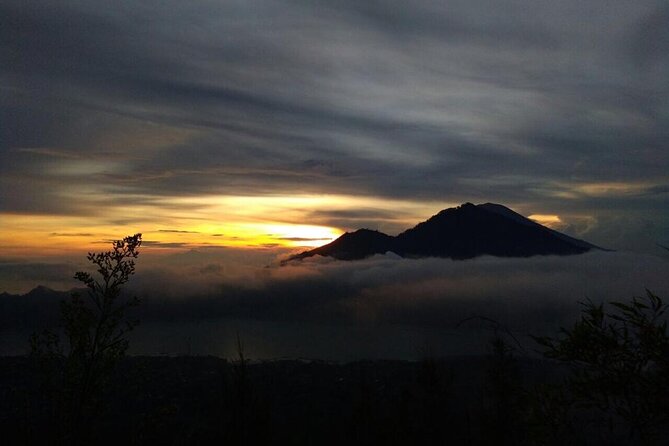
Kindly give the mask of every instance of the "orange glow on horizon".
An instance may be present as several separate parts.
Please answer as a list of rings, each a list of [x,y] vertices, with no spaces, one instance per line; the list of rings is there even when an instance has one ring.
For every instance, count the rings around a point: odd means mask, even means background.
[[[80,228],[57,232],[38,228],[50,226],[55,222],[48,218],[31,216],[16,216],[12,218],[5,216],[5,227],[12,226],[0,235],[0,249],[3,255],[15,257],[31,256],[37,253],[44,256],[55,256],[80,252],[101,250],[101,246],[108,247],[109,241],[138,232],[143,232],[143,249],[153,249],[169,250],[210,246],[245,248],[282,248],[315,247],[327,244],[344,232],[334,227],[311,225],[285,224],[242,223],[222,225],[204,231],[197,227],[179,227],[175,229],[160,229],[144,230],[132,228],[116,228],[98,227]],[[25,224],[28,219],[33,224]]]
[[[335,195],[253,196],[152,197],[135,205],[131,196],[125,205],[98,205],[107,201],[105,195],[92,193],[86,197],[94,203],[81,211],[81,215],[52,215],[0,214],[0,254],[6,257],[56,256],[107,249],[109,241],[138,232],[143,233],[144,249],[163,252],[209,246],[244,248],[284,248],[317,247],[331,242],[346,230],[365,226],[368,221],[387,221],[399,227],[408,227],[444,208],[444,203],[420,203],[371,197]],[[354,216],[349,219],[349,227],[343,228],[331,223],[334,214],[352,211],[370,211],[382,216],[358,222]],[[393,216],[391,221],[385,214]]]

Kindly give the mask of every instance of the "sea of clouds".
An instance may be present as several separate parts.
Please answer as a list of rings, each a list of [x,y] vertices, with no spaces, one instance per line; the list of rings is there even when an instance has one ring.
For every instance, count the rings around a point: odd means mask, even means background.
[[[404,259],[389,253],[360,261],[346,262],[319,257],[280,266],[278,260],[261,251],[222,249],[208,249],[173,255],[140,258],[137,273],[127,289],[142,298],[143,303],[134,313],[142,322],[133,335],[133,352],[143,354],[175,354],[188,353],[230,355],[237,332],[244,339],[250,354],[256,357],[321,357],[327,359],[352,359],[366,357],[415,357],[427,348],[435,354],[477,354],[483,352],[495,326],[513,334],[527,351],[533,351],[535,347],[528,335],[554,334],[562,326],[570,326],[579,316],[582,302],[589,300],[596,302],[624,301],[650,290],[663,297],[669,289],[669,261],[658,257],[631,253],[597,251],[575,256],[540,256],[528,258],[506,258],[484,257],[463,261],[436,258]],[[57,325],[57,298],[34,296],[25,299],[10,298],[2,299],[5,338],[0,346],[6,352],[20,351],[21,335],[45,325]]]

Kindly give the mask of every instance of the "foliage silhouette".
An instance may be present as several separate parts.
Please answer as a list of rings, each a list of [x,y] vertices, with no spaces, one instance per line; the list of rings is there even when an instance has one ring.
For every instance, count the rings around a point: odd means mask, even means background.
[[[662,430],[666,430],[669,419],[669,340],[666,315],[668,306],[657,296],[647,289],[645,298],[635,297],[628,303],[612,302],[613,311],[606,308],[604,304],[596,305],[590,301],[583,303],[584,309],[580,320],[569,329],[561,329],[561,338],[539,337],[533,338],[545,349],[544,356],[570,365],[571,371],[561,388],[565,395],[564,403],[576,408],[601,412],[610,420],[610,429],[614,434],[617,426],[624,425],[628,439],[643,444],[654,444]]]
[[[63,362],[59,378],[61,391],[56,405],[60,407],[59,437],[68,444],[77,444],[85,441],[103,389],[113,369],[125,354],[129,345],[127,335],[139,322],[127,319],[126,314],[128,309],[139,304],[139,298],[121,299],[122,287],[135,272],[135,260],[138,256],[142,237],[140,233],[112,242],[112,250],[100,253],[89,253],[87,259],[96,266],[99,279],[87,272],[76,272],[74,277],[87,287],[87,300],[78,292],[74,292],[68,301],[61,302],[61,320],[67,349],[61,346],[60,335],[47,331],[31,337],[31,354],[43,362]],[[47,373],[54,372],[52,367]]]

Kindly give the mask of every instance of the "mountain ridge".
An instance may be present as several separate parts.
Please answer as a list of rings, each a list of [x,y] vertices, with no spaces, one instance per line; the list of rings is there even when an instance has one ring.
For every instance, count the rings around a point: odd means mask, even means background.
[[[500,204],[490,203],[475,205],[471,203],[465,203],[457,207],[444,209],[427,219],[393,237],[378,231],[363,228],[353,232],[347,232],[329,244],[291,256],[281,264],[296,260],[300,260],[318,255],[343,260],[358,260],[377,254],[392,252],[402,257],[412,258],[431,257],[441,257],[462,260],[487,255],[502,257],[528,257],[536,255],[574,255],[601,248],[588,242],[568,236],[531,220]]]

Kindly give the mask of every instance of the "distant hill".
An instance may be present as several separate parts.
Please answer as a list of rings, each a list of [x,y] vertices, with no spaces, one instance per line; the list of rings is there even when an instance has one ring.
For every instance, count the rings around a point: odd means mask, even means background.
[[[11,327],[29,329],[33,331],[58,326],[59,305],[61,301],[69,297],[72,291],[57,291],[44,286],[40,285],[24,294],[12,294],[4,292],[0,294],[0,327],[7,328]]]
[[[364,229],[360,229],[354,232],[344,234],[332,242],[328,244],[294,256],[291,259],[303,258],[315,255],[334,257],[341,260],[354,260],[361,259],[376,254],[383,254],[392,249],[395,238],[375,230]]]
[[[466,259],[484,255],[503,257],[528,257],[538,255],[574,255],[600,248],[582,240],[576,239],[541,225],[499,204],[488,203],[477,205],[466,203],[458,207],[446,209],[428,219],[394,237],[367,229],[361,229],[351,233],[346,233],[329,244],[292,256],[286,261],[299,260],[318,255],[344,260],[357,260],[377,254],[392,252],[400,256],[409,258],[438,257],[457,259]]]

